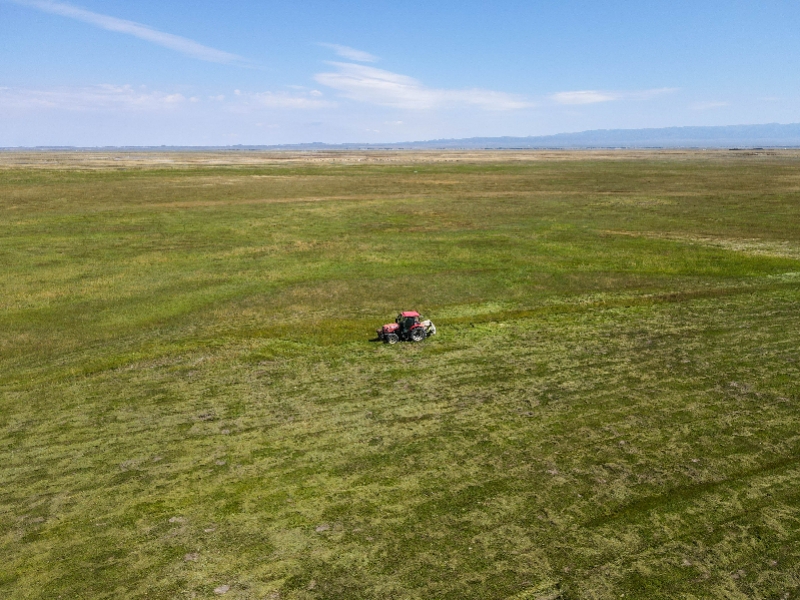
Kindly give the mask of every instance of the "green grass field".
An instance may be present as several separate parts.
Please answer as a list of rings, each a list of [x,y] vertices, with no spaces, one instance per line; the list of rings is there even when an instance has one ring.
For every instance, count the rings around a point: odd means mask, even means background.
[[[403,599],[800,598],[800,154],[753,152],[510,155],[404,154],[283,160],[274,154],[221,164],[133,159],[82,167],[46,153],[25,163],[6,153],[0,166],[0,597],[16,599],[184,598],[311,599]],[[418,309],[435,322],[440,334],[420,344],[383,345],[369,340],[402,309]]]

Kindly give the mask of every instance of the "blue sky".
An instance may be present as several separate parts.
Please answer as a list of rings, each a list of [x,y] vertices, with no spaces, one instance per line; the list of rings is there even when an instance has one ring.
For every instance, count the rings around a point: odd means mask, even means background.
[[[159,1],[79,0],[0,0],[0,146],[65,145],[207,145],[321,142],[383,142],[479,136],[525,136],[591,129],[735,124],[800,121],[800,5],[797,1],[728,2],[589,2],[349,1],[257,2],[229,0]]]

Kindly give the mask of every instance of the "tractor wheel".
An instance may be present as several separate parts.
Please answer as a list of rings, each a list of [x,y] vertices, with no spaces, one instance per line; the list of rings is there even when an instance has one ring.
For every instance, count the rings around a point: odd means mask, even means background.
[[[398,334],[390,333],[386,334],[384,339],[385,343],[392,344],[396,344],[399,340]]]
[[[411,330],[410,335],[410,339],[414,342],[419,342],[424,340],[426,336],[425,329],[422,327],[418,327]]]

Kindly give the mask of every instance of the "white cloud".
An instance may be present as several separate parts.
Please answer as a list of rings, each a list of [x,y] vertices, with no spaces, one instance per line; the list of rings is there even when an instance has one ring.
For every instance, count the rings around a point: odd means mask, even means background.
[[[149,90],[143,86],[136,88],[130,85],[113,85],[105,84],[82,87],[24,88],[0,87],[0,109],[11,109],[29,111],[42,110],[93,111],[129,112],[134,111],[163,111],[191,105],[201,107],[205,101],[197,96],[187,97],[180,93],[171,93]],[[267,92],[252,93],[236,90],[230,99],[223,94],[207,96],[205,103],[233,112],[248,113],[264,109],[296,109],[307,110],[336,106],[333,102],[324,99],[322,93],[315,90],[307,93]]]
[[[291,94],[283,92],[265,92],[249,93],[236,90],[236,95],[241,99],[237,105],[240,108],[244,107],[253,108],[315,109],[333,106],[334,104],[328,101],[319,99],[322,94],[318,91],[316,95],[313,91],[308,94]]]
[[[369,53],[346,46],[337,44],[325,43],[319,43],[319,45],[333,50],[341,57],[360,62],[377,62],[379,58]]]
[[[698,111],[715,109],[729,106],[729,102],[710,101],[705,102],[698,102],[691,105],[690,108],[693,110],[698,110]]]
[[[607,93],[591,90],[582,91],[562,92],[554,94],[551,97],[556,103],[561,104],[575,105],[588,104],[611,101],[617,99],[614,95]]]
[[[47,0],[9,0],[15,3],[84,22],[106,30],[130,35],[176,51],[191,57],[206,61],[227,64],[233,63],[244,64],[248,63],[245,59],[237,55],[206,46],[187,38],[159,31],[142,24],[90,11],[64,3]]]
[[[677,88],[657,88],[653,89],[629,92],[588,90],[576,91],[562,92],[551,95],[550,98],[558,104],[571,105],[581,105],[598,103],[621,100],[647,100],[665,94],[677,91]]]
[[[630,92],[625,92],[621,94],[621,99],[646,100],[656,97],[678,92],[681,88],[662,87],[664,88],[659,88]]]
[[[99,110],[160,110],[169,109],[183,104],[187,99],[180,93],[169,94],[157,91],[136,90],[130,85],[117,86],[107,84],[73,88],[51,88],[43,89],[21,88],[0,88],[0,107],[10,109],[55,109],[76,111]]]
[[[368,66],[349,63],[331,62],[338,71],[317,74],[314,79],[319,83],[337,90],[345,97],[362,102],[407,109],[431,109],[451,105],[469,105],[488,110],[511,110],[529,107],[530,103],[515,95],[488,90],[477,89],[453,90],[429,88],[414,78]]]

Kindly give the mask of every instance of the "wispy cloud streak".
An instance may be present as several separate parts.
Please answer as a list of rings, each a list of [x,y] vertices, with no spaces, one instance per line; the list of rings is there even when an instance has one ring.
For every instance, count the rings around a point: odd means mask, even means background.
[[[260,108],[273,109],[300,109],[300,110],[325,108],[335,106],[335,103],[322,99],[322,94],[315,89],[308,93],[266,92],[243,92],[235,90],[235,102],[230,108],[237,112],[245,112]]]
[[[592,90],[585,90],[581,91],[559,92],[550,97],[558,104],[576,105],[591,104],[611,101],[617,99],[615,95],[603,92]]]
[[[692,110],[701,111],[722,108],[726,107],[731,104],[727,102],[717,101],[707,101],[703,102],[697,102],[689,106]]]
[[[561,92],[554,94],[549,97],[557,104],[570,105],[583,105],[622,100],[645,100],[677,91],[677,88],[657,88],[655,89],[625,92],[615,91],[608,91],[588,90]]]
[[[69,4],[44,0],[7,0],[17,4],[84,22],[109,31],[131,35],[138,38],[170,49],[191,57],[210,62],[226,64],[247,64],[246,59],[237,55],[206,46],[187,38],[160,31],[139,23],[93,12]]]
[[[455,105],[467,105],[489,110],[512,110],[530,107],[532,104],[515,95],[491,90],[475,89],[454,90],[430,88],[411,77],[372,67],[349,63],[331,62],[337,71],[317,74],[314,78],[318,83],[337,90],[344,96],[357,101],[398,108],[423,110]]]
[[[376,56],[364,51],[359,50],[343,45],[328,43],[319,43],[319,45],[330,49],[334,50],[336,54],[342,57],[359,62],[366,62],[373,63],[379,60]]]
[[[33,111],[108,112],[158,112],[177,109],[188,110],[191,105],[214,104],[215,109],[238,113],[291,110],[313,110],[334,107],[335,103],[324,99],[322,93],[316,90],[300,92],[270,91],[262,92],[243,92],[237,89],[229,98],[221,94],[202,99],[197,96],[185,96],[181,93],[150,90],[143,86],[102,84],[89,86],[37,88],[18,88],[0,87],[0,109],[29,112]]]
[[[105,84],[84,87],[39,89],[19,88],[0,88],[0,108],[29,110],[44,109],[51,109],[75,111],[111,110],[116,112],[122,110],[145,111],[170,109],[182,105],[188,101],[193,102],[195,98],[187,98],[179,93],[167,93],[135,88],[129,85],[114,85]]]

